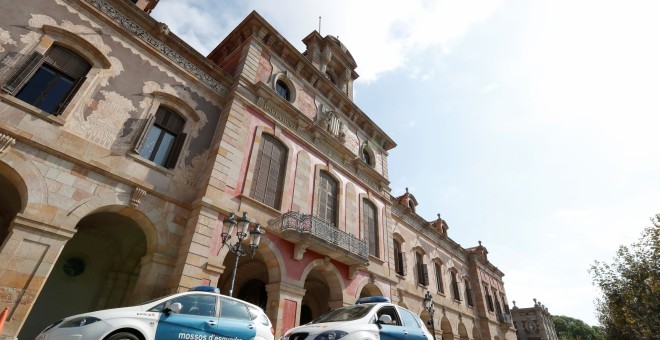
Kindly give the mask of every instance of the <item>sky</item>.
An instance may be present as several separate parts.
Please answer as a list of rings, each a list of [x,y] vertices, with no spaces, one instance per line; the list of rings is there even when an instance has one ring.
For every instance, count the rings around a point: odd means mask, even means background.
[[[417,214],[430,221],[439,213],[449,225],[449,236],[467,249],[482,241],[489,251],[488,259],[503,272],[509,306],[531,307],[535,297],[554,315],[566,315],[596,326],[594,302],[599,294],[587,269],[597,260],[611,262],[619,245],[634,243],[653,215],[660,212],[660,98],[660,1],[566,1],[498,0],[490,1],[378,0],[278,0],[161,0],[152,15],[201,53],[206,55],[254,9],[302,53],[302,39],[321,25],[321,34],[338,36],[358,63],[354,102],[398,144],[388,156],[391,193],[398,197],[408,188],[418,201]]]

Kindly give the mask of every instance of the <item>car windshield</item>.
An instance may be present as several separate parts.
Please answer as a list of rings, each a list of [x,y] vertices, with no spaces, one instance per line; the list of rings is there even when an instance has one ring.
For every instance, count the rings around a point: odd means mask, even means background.
[[[370,304],[364,304],[360,305],[356,305],[339,308],[322,315],[310,323],[336,322],[343,321],[347,321],[356,320],[361,318],[367,315],[374,305]]]

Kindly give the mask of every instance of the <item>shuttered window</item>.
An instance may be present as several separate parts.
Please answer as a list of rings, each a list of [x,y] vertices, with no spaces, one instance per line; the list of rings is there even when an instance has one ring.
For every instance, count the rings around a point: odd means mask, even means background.
[[[379,236],[377,224],[377,211],[375,207],[372,203],[365,199],[363,199],[362,209],[363,215],[362,221],[363,223],[363,229],[366,232],[369,244],[369,254],[378,257],[379,255]]]
[[[465,292],[467,304],[468,306],[473,307],[474,305],[471,288],[468,281],[466,279],[464,283],[465,285]]]
[[[458,283],[457,276],[456,272],[451,271],[451,281],[453,297],[454,299],[459,301],[461,300],[460,296]]]
[[[423,262],[423,257],[422,253],[418,252],[416,252],[416,261],[417,279],[417,283],[426,286],[428,285],[428,270],[426,266]]]
[[[436,284],[438,292],[444,294],[444,285],[442,277],[442,266],[440,263],[434,262],[435,272]]]
[[[318,216],[323,219],[335,225],[337,224],[337,207],[338,185],[335,179],[325,172],[320,172],[320,176],[318,192]]]
[[[273,137],[269,135],[263,134],[261,144],[260,144],[250,192],[251,197],[275,209],[280,209],[281,200],[283,185],[283,177],[285,170],[287,155],[287,149],[283,144]]]
[[[3,86],[3,90],[32,105],[50,114],[59,115],[68,104],[80,86],[84,81],[87,74],[91,68],[91,64],[75,53],[70,50],[55,44],[43,57],[35,51],[10,78]]]
[[[186,134],[182,133],[185,122],[185,120],[174,111],[165,107],[160,106],[154,118],[148,122],[149,130],[138,143],[139,155],[155,163],[168,168],[174,168],[178,159],[181,149],[185,140]]]
[[[394,261],[395,271],[396,273],[400,275],[405,276],[406,274],[405,267],[406,269],[405,253],[402,252],[401,245],[397,240],[393,240]]]

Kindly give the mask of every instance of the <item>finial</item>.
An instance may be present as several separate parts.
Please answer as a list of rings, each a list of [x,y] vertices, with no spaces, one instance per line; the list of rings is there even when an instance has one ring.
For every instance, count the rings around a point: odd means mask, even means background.
[[[405,188],[406,192],[407,194],[409,190],[408,191],[408,187]]]
[[[516,307],[516,301],[514,300],[512,300],[514,307]]]
[[[439,213],[436,215],[438,216],[438,220],[441,221],[441,214]]]
[[[479,246],[482,246],[482,242],[479,240],[478,242]]]

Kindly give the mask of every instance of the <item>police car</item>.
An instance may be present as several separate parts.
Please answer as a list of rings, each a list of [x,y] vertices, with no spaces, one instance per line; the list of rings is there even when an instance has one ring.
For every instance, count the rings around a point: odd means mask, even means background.
[[[387,297],[369,297],[360,299],[353,305],[333,310],[319,317],[305,325],[290,329],[280,340],[377,340],[430,340],[434,338],[418,316],[406,309],[391,303]]]
[[[45,329],[37,336],[36,340],[80,339],[133,340],[156,339],[161,340],[180,339],[193,340],[236,340],[241,339],[274,340],[274,332],[271,322],[261,308],[252,304],[220,294],[218,288],[206,286],[194,288],[187,292],[179,293],[156,299],[138,306],[104,310],[72,316],[56,322]]]

